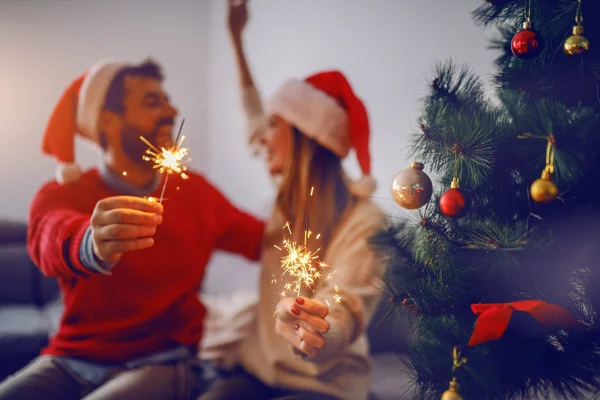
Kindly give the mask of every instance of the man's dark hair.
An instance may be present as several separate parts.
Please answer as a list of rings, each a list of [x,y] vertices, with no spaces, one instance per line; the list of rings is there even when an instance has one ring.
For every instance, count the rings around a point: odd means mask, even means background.
[[[164,78],[161,67],[150,58],[140,64],[128,67],[118,72],[108,88],[103,108],[106,111],[111,111],[120,114],[124,113],[124,106],[123,101],[125,94],[125,77],[131,76],[155,78],[162,82]],[[106,150],[106,139],[103,132],[100,132],[99,137],[99,141],[102,148]]]
[[[107,111],[111,111],[117,113],[124,113],[124,108],[123,101],[125,93],[124,83],[126,76],[145,77],[157,79],[162,82],[164,78],[161,67],[151,59],[148,59],[141,63],[141,64],[128,67],[117,73],[108,89],[103,109]]]

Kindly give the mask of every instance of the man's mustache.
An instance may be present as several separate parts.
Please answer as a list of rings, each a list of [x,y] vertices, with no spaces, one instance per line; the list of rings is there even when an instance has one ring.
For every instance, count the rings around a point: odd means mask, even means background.
[[[163,118],[159,120],[156,124],[156,129],[157,129],[165,125],[167,126],[171,126],[174,125],[174,119],[172,118],[166,117],[168,118]]]
[[[174,125],[174,119],[172,118],[163,118],[156,122],[153,132],[149,133],[145,135],[142,135],[146,141],[150,143],[154,146],[159,146],[156,142],[160,128],[163,126],[170,126]]]
[[[173,126],[174,124],[174,119],[172,118],[163,118],[156,122],[153,132],[147,135],[146,134],[146,139],[150,141],[154,144],[159,132],[160,128],[164,126]]]

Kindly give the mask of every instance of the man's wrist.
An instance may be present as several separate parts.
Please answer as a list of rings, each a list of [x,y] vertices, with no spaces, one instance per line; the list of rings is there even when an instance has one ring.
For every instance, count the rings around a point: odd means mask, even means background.
[[[110,275],[110,269],[114,266],[115,262],[105,262],[99,259],[95,252],[93,243],[91,227],[88,227],[84,235],[84,237],[80,247],[79,253],[79,257],[82,264],[87,268],[93,271],[102,273],[103,274]]]

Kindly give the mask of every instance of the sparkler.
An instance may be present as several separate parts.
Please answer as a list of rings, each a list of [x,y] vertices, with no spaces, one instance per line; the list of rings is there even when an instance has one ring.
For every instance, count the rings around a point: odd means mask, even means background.
[[[300,297],[300,292],[303,286],[314,291],[313,288],[317,280],[323,276],[323,269],[331,267],[319,259],[319,248],[313,252],[308,248],[307,241],[313,234],[309,227],[309,217],[307,216],[305,220],[304,240],[303,245],[284,237],[282,247],[275,245],[274,247],[287,253],[281,258],[282,276],[288,275],[293,278],[293,282],[285,283],[280,296],[285,298],[288,293],[295,293]],[[333,296],[335,303],[341,303],[341,298],[337,293],[340,289],[334,284],[335,295]],[[283,228],[288,231],[291,237],[292,233],[290,222],[286,222]],[[326,280],[330,279],[335,275],[336,270],[326,276]],[[270,283],[278,283],[274,275]],[[310,196],[312,197],[314,188],[311,188]],[[315,238],[317,241],[321,235],[317,234]],[[280,310],[276,309],[275,314]]]
[[[313,252],[308,249],[306,243],[311,231],[305,231],[305,240],[303,245],[297,243],[288,239],[283,239],[283,247],[274,246],[280,250],[286,251],[286,255],[282,257],[281,264],[283,271],[283,275],[287,274],[294,279],[294,283],[288,283],[284,285],[283,298],[287,292],[295,292],[299,297],[302,286],[312,289],[317,279],[321,277],[323,269],[329,267],[327,264],[319,260],[318,252],[320,248]],[[289,221],[284,227],[291,231]]]
[[[160,150],[141,135],[140,139],[149,146],[142,158],[146,161],[150,161],[154,163],[153,168],[158,170],[161,174],[166,173],[166,175],[159,201],[162,204],[165,191],[169,176],[174,173],[179,175],[184,179],[188,179],[188,176],[185,172],[187,169],[182,163],[188,160],[184,160],[188,153],[188,149],[181,146],[186,136],[181,136],[181,134],[185,119],[183,119],[179,129],[177,137],[175,141],[175,145],[168,149],[161,147]]]

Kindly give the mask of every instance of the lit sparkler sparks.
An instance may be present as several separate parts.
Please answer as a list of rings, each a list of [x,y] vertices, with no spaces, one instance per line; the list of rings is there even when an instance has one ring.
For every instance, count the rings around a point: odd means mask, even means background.
[[[307,215],[304,233],[304,243],[300,244],[287,238],[284,238],[282,247],[275,245],[274,247],[286,253],[281,260],[281,266],[283,270],[282,276],[288,275],[292,278],[292,282],[285,283],[279,297],[286,297],[287,293],[294,293],[299,297],[302,287],[313,290],[317,280],[324,276],[323,269],[331,267],[319,259],[319,248],[313,252],[307,247],[307,241],[313,234],[309,229],[309,219]],[[336,293],[333,297],[335,303],[341,303],[341,297],[337,293],[340,289],[334,284],[334,289]],[[291,237],[292,233],[290,222],[286,222],[283,228],[288,231]],[[331,279],[337,271],[333,271],[326,276],[326,280]],[[273,274],[271,283],[277,283],[277,280]],[[318,233],[315,238],[317,240],[322,236]],[[314,187],[311,189],[310,196],[313,196]],[[281,310],[276,308],[275,315]]]
[[[161,174],[166,173],[166,177],[163,186],[159,202],[162,203],[169,175],[174,174],[178,174],[184,179],[188,179],[188,175],[184,172],[188,169],[182,164],[187,161],[188,149],[181,147],[186,136],[181,136],[181,134],[185,119],[183,119],[174,145],[169,149],[162,147],[159,149],[142,136],[139,137],[143,142],[149,146],[143,159],[154,163],[154,169],[157,169]]]
[[[318,253],[320,249],[318,249],[314,252],[310,251],[305,245],[301,245],[286,238],[283,242],[283,249],[279,247],[278,248],[286,251],[288,253],[282,258],[281,265],[283,269],[283,275],[287,274],[293,278],[294,283],[286,283],[281,297],[285,297],[286,293],[293,291],[300,297],[300,291],[303,286],[309,289],[312,289],[317,279],[321,277],[323,269],[329,267],[327,264],[319,260]]]

